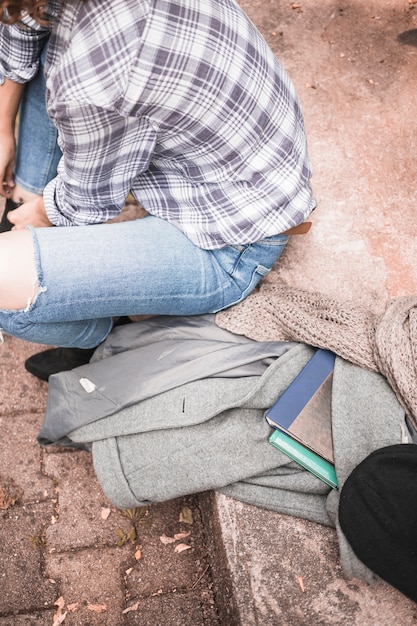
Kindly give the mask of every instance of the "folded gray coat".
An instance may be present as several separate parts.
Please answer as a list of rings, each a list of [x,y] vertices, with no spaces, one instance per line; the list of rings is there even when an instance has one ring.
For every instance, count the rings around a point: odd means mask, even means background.
[[[338,534],[342,565],[346,575],[370,580],[374,578],[354,556],[338,526],[337,515],[339,492],[330,489],[321,481],[291,461],[267,442],[271,430],[264,418],[264,413],[288,386],[313,354],[313,349],[305,344],[278,342],[255,342],[216,327],[213,315],[190,318],[156,318],[116,329],[98,352],[93,363],[50,377],[48,406],[39,440],[44,444],[67,440],[91,449],[97,477],[106,495],[118,508],[130,508],[187,494],[213,489],[251,504],[336,527]],[[405,419],[404,412],[387,382],[380,374],[368,371],[337,357],[333,379],[332,404],[332,427],[336,471],[340,488],[356,465],[372,451],[383,446],[401,442]]]

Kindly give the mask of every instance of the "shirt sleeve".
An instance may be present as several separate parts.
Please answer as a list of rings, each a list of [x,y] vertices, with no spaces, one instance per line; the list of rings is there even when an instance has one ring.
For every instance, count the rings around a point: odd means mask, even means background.
[[[44,191],[45,208],[50,221],[57,226],[84,225],[102,223],[115,217],[123,207],[133,181],[139,174],[148,169],[150,160],[154,150],[157,134],[148,118],[125,117],[114,111],[96,107],[90,104],[66,103],[54,106],[50,113],[59,130],[59,142],[63,155],[58,167],[57,177],[47,185]]]
[[[3,84],[6,78],[18,83],[24,83],[30,81],[37,73],[39,66],[39,58],[42,50],[50,34],[50,28],[41,25],[30,17],[26,17],[12,25],[0,23],[0,84]]]

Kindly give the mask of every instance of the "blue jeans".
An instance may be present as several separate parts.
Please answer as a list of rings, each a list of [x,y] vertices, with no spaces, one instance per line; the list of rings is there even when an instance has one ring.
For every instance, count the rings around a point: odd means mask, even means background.
[[[18,137],[16,161],[14,173],[16,182],[25,190],[36,194],[41,195],[46,184],[56,176],[57,166],[62,154],[57,144],[57,131],[46,112],[45,95],[46,86],[43,71],[47,47],[45,46],[40,61],[40,70],[34,79],[26,85],[20,106],[19,115]]]
[[[282,252],[288,239],[287,235],[276,235],[253,244],[226,247],[219,250],[209,251],[198,248],[174,226],[157,217],[150,216],[137,220],[118,223],[79,227],[56,227],[32,229],[37,269],[38,295],[27,308],[15,311],[0,310],[0,327],[10,334],[36,343],[87,348],[95,347],[105,339],[112,327],[112,316],[152,314],[173,315],[196,315],[216,312],[243,300],[270,270]]]

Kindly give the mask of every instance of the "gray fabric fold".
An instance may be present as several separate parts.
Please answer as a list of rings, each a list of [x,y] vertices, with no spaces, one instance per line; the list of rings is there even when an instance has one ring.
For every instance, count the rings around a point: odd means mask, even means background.
[[[146,399],[189,382],[213,377],[230,378],[254,376],[262,374],[271,362],[296,344],[289,342],[256,342],[245,337],[231,333],[216,326],[214,314],[190,317],[173,317],[163,316],[138,323],[117,327],[102,346],[96,352],[91,363],[50,377],[46,412],[38,440],[43,445],[60,442],[67,443],[67,434],[75,429],[104,418]]]
[[[57,408],[53,404],[54,392],[48,405],[44,432],[51,433],[51,421],[65,415],[57,430],[76,444],[91,446],[95,470],[105,494],[118,508],[128,508],[210,489],[215,489],[245,502],[336,527],[338,535],[343,569],[349,575],[370,581],[375,578],[354,556],[338,525],[337,514],[339,492],[329,489],[325,484],[270,445],[268,440],[271,430],[264,418],[264,413],[288,386],[315,351],[305,344],[274,342],[256,346],[256,359],[251,349],[252,343],[239,336],[223,337],[228,347],[218,345],[212,326],[212,316],[204,316],[187,327],[187,318],[163,320],[162,327],[168,324],[168,332],[176,334],[166,340],[158,333],[157,320],[153,320],[146,340],[146,322],[140,322],[142,338],[133,339],[133,329],[120,328],[95,357],[95,363],[53,377],[52,388],[70,390],[80,375],[99,384],[100,394],[66,391]],[[337,356],[333,380],[332,403],[332,423],[336,470],[340,488],[353,468],[374,449],[401,441],[401,427],[404,423],[404,412],[391,388],[380,374],[362,369]],[[148,372],[153,382],[160,366],[161,382],[166,378],[168,387],[148,397],[137,380]],[[141,340],[160,357],[159,365],[152,361],[137,363]],[[130,369],[115,372],[126,352],[131,353]],[[216,378],[213,365],[221,353],[229,355],[222,362]],[[174,356],[173,373],[165,370],[168,355]],[[74,410],[74,429],[65,431],[62,424],[69,425]],[[207,351],[207,334],[214,345]],[[200,340],[203,348],[199,358],[197,345]],[[186,336],[195,343],[191,351]],[[124,350],[130,341],[134,346],[132,350]],[[237,376],[242,365],[245,376]],[[187,365],[187,360],[192,353],[195,358]],[[108,379],[117,378],[104,384],[106,371]],[[202,366],[207,357],[209,366]],[[122,391],[119,381],[126,385]],[[202,329],[195,328],[202,321]],[[276,349],[276,358],[270,358]]]

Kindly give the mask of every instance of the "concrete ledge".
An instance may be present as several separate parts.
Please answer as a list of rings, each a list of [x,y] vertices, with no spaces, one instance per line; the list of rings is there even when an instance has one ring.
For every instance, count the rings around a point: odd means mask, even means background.
[[[217,493],[213,498],[213,516],[217,520],[210,523],[216,545],[220,571],[217,577],[223,587],[216,590],[218,606],[230,605],[230,611],[220,623],[244,626],[273,626],[321,624],[363,626],[390,626],[394,624],[411,625],[416,623],[416,605],[384,582],[371,586],[356,579],[346,580],[340,567],[336,534],[333,529],[303,520],[247,505]]]

